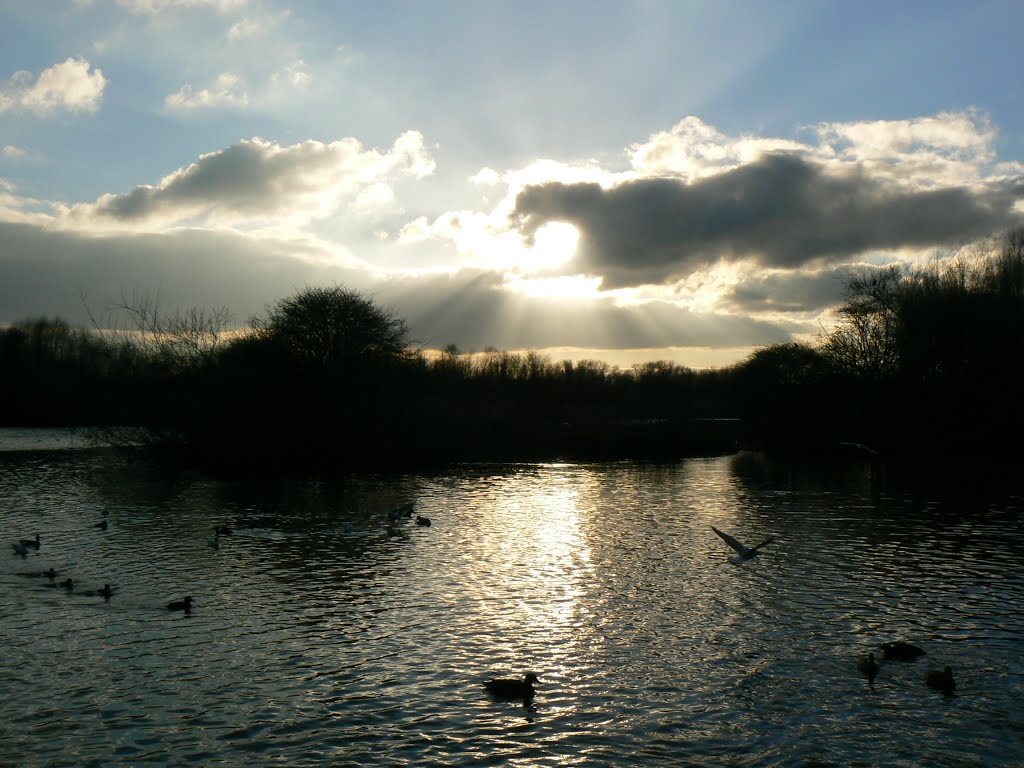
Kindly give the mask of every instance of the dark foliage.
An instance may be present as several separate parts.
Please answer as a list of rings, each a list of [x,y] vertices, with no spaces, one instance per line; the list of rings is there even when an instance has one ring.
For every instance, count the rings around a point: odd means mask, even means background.
[[[700,372],[659,360],[625,371],[598,361],[552,361],[538,353],[516,354],[493,350],[465,355],[452,345],[435,357],[411,348],[405,322],[360,293],[341,287],[307,288],[270,306],[243,334],[225,335],[226,310],[161,314],[154,303],[125,303],[136,328],[112,334],[73,329],[60,320],[32,319],[0,331],[0,424],[100,425],[111,442],[135,440],[195,462],[224,468],[345,470],[364,466],[425,464],[461,460],[588,458],[665,458],[732,451],[738,444],[796,449],[855,443],[934,467],[937,455],[1016,456],[1014,441],[1024,426],[1017,400],[1016,362],[1024,353],[1024,232],[1015,232],[990,257],[947,259],[925,269],[890,268],[864,272],[850,280],[839,324],[816,345],[782,344],[761,349],[733,368]]]

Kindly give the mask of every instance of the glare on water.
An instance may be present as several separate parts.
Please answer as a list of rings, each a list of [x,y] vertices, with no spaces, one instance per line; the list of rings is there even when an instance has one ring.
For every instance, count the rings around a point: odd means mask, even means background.
[[[42,546],[22,557],[8,547],[0,563],[0,637],[8,671],[0,707],[0,765],[220,764],[225,765],[892,765],[1018,765],[1024,758],[1024,616],[1024,531],[1016,501],[962,510],[911,498],[873,498],[855,474],[761,473],[751,454],[666,464],[465,465],[442,474],[222,481],[186,473],[169,474],[94,451],[43,451],[35,444],[0,453],[0,513],[11,541],[41,535]],[[857,657],[894,638],[914,641],[929,653],[917,662],[883,662],[873,686],[857,671]],[[529,670],[541,677],[533,701],[493,698],[480,683],[491,676],[520,677]],[[712,525],[751,545],[775,536],[759,557],[737,566]],[[924,671],[947,663],[958,677],[955,695],[945,696],[923,684]],[[387,512],[407,500],[433,522],[429,528]],[[189,613],[164,607],[187,594],[195,599]],[[233,528],[210,548],[214,526]]]

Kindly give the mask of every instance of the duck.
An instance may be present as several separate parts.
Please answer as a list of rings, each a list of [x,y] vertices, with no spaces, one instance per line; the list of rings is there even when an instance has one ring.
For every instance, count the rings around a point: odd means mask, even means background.
[[[861,656],[858,660],[857,665],[858,671],[867,676],[869,685],[873,685],[873,682],[879,671],[880,666],[876,660],[873,651],[865,656]]]
[[[58,585],[69,591],[73,590],[73,582],[70,577],[63,581]]]
[[[883,652],[884,659],[891,660],[910,661],[927,654],[921,647],[902,641],[885,642],[880,646]]]
[[[191,596],[187,596],[181,600],[170,601],[166,606],[167,610],[175,611],[182,610],[189,613],[193,600]]]
[[[754,547],[747,547],[732,536],[719,530],[715,527],[711,526],[713,531],[739,554],[729,557],[730,562],[738,565],[751,559],[760,554],[759,550],[766,545],[775,541],[772,536]]]
[[[95,524],[94,527],[104,531],[108,529],[108,520],[104,520]]]
[[[534,672],[527,672],[522,680],[503,678],[492,679],[483,682],[484,687],[491,693],[502,698],[532,699],[535,694],[534,684],[540,681],[538,677]]]
[[[53,567],[52,567],[45,571],[40,574],[40,575],[47,578],[51,580],[55,579],[57,573]]]
[[[109,584],[104,584],[104,587],[98,591],[98,594],[109,600],[112,595],[113,595],[113,591]]]
[[[214,528],[215,536],[225,535],[229,535],[233,534],[233,530],[229,527],[225,526],[219,526]]]
[[[431,526],[432,524],[430,519],[423,516],[418,515],[415,521],[416,525],[423,526]]]
[[[946,665],[942,671],[934,670],[930,670],[925,673],[924,680],[929,687],[936,689],[941,690],[944,695],[952,695],[956,686],[950,665]]]
[[[41,535],[37,534],[34,539],[21,539],[19,543],[28,548],[33,548],[37,550],[39,549],[41,544],[40,536]]]
[[[12,542],[12,546],[15,554],[19,555],[22,557],[26,557],[29,550],[28,546],[20,542]]]

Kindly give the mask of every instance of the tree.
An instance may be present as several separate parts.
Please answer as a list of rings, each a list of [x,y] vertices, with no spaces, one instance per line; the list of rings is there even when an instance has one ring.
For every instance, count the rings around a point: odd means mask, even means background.
[[[326,287],[306,287],[290,298],[281,299],[269,306],[266,317],[253,317],[249,323],[262,339],[281,343],[295,356],[302,360],[330,369],[343,360],[368,359],[381,360],[405,358],[408,353],[408,331],[405,321],[356,291],[339,285]]]

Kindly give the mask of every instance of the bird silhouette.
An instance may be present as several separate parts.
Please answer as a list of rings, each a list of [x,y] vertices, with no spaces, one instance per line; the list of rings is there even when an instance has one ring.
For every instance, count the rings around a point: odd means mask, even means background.
[[[873,684],[874,680],[879,672],[880,666],[876,660],[873,652],[860,657],[857,664],[858,671],[867,676],[869,684]]]
[[[186,612],[190,611],[193,600],[191,596],[187,596],[181,600],[171,601],[166,606],[167,610],[176,611],[181,610]]]
[[[889,660],[911,661],[921,656],[926,655],[926,651],[919,647],[910,643],[902,641],[884,642],[880,647],[883,652],[884,659]]]
[[[535,694],[534,683],[540,682],[538,677],[535,673],[527,672],[522,680],[505,678],[498,678],[485,681],[482,683],[489,692],[499,697],[504,698],[530,700]]]
[[[944,695],[952,695],[956,686],[950,665],[946,665],[942,671],[934,670],[930,670],[926,672],[924,678],[927,685],[932,688],[941,690]]]
[[[41,543],[40,535],[37,533],[34,539],[21,539],[19,543],[28,548],[33,548],[39,550]]]
[[[727,543],[727,544],[739,554],[729,557],[730,563],[739,564],[751,559],[759,554],[759,550],[766,545],[773,542],[775,538],[769,538],[754,547],[747,547],[732,536],[711,525],[713,531]]]
[[[431,526],[432,524],[430,519],[423,516],[418,515],[415,521],[416,525],[423,526]]]

